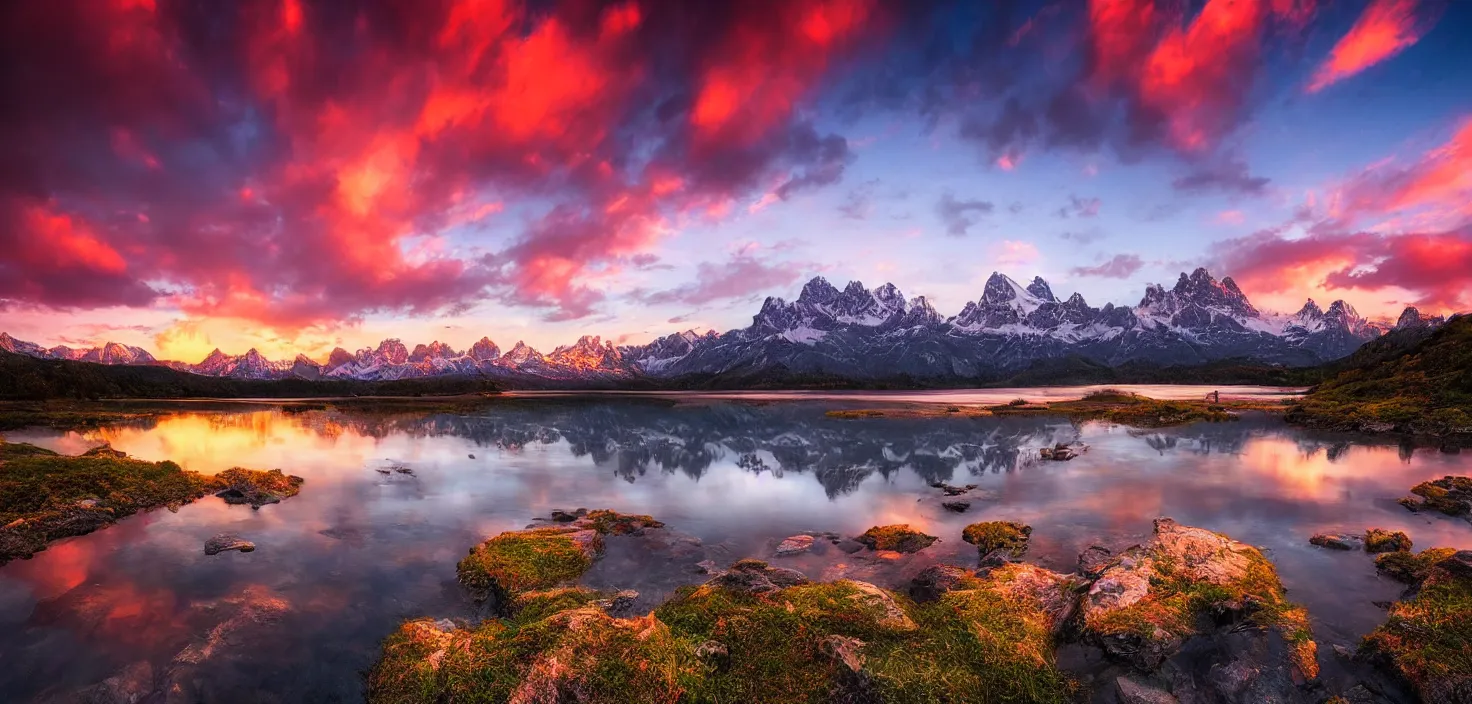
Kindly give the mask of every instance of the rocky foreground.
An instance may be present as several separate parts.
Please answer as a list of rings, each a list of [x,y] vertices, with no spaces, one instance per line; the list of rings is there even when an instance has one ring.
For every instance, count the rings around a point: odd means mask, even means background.
[[[801,572],[748,558],[721,568],[706,563],[708,582],[681,588],[646,614],[635,608],[634,592],[598,592],[576,583],[599,557],[610,535],[641,536],[653,546],[677,543],[653,517],[589,511],[554,515],[553,521],[499,535],[472,549],[459,566],[460,581],[496,615],[477,624],[429,619],[408,621],[385,642],[381,659],[368,676],[371,703],[442,701],[582,703],[621,702],[1242,702],[1409,702],[1406,685],[1428,703],[1472,702],[1468,688],[1472,568],[1445,550],[1405,568],[1413,591],[1392,607],[1388,623],[1366,639],[1359,658],[1392,675],[1336,693],[1319,679],[1319,658],[1306,610],[1289,602],[1272,564],[1255,548],[1216,533],[1158,518],[1152,539],[1116,554],[1094,547],[1081,556],[1079,572],[1065,575],[1016,561],[1026,551],[1030,528],[1010,521],[968,525],[963,539],[977,546],[981,569],[935,564],[896,590],[853,579],[814,581]],[[879,554],[924,550],[937,539],[904,526],[877,526],[852,541],[824,535],[835,544]],[[1085,678],[1058,664],[1060,645],[1100,653],[1105,662]],[[793,538],[778,545],[778,556],[808,549],[814,540]]]

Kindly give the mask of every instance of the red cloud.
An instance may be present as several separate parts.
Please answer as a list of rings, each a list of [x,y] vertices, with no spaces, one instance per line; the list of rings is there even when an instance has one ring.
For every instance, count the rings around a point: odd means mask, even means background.
[[[1152,129],[1157,122],[1170,145],[1184,152],[1203,152],[1234,127],[1257,71],[1260,52],[1272,19],[1290,27],[1301,25],[1314,10],[1314,3],[1284,0],[1209,0],[1188,24],[1173,5],[1161,6],[1152,0],[1090,0],[1090,27],[1094,64],[1092,81],[1096,86],[1121,87],[1132,94],[1135,130]]]
[[[1415,211],[1435,221],[1446,220],[1461,222],[1472,216],[1472,127],[1472,118],[1465,118],[1447,142],[1423,154],[1417,159],[1404,165],[1389,161],[1367,169],[1339,189],[1336,217],[1346,218],[1362,216],[1385,216],[1401,211]]]
[[[1271,293],[1313,288],[1354,290],[1394,295],[1397,290],[1410,292],[1415,298],[1409,302],[1431,310],[1458,311],[1472,310],[1472,233],[1465,231],[1423,234],[1385,235],[1366,233],[1312,235],[1296,239],[1283,238],[1278,232],[1266,231],[1242,238],[1220,242],[1213,246],[1221,266],[1232,273],[1244,290]]]
[[[7,275],[1,298],[45,305],[143,305],[156,297],[144,280],[167,289],[165,301],[188,312],[242,317],[286,328],[334,322],[376,311],[430,312],[464,306],[488,295],[555,308],[555,317],[585,316],[600,297],[588,282],[653,244],[668,228],[666,220],[686,211],[711,211],[761,185],[786,182],[784,193],[836,181],[851,156],[842,137],[821,135],[797,118],[800,106],[836,58],[875,26],[876,0],[777,0],[710,6],[663,0],[592,3],[571,0],[535,9],[517,0],[448,0],[413,5],[280,0],[218,6],[213,17],[176,4],[57,2],[8,4],[0,13],[0,57],[5,65],[49,67],[51,71],[8,72],[0,83],[0,215],[12,223],[0,267]],[[475,245],[425,246],[450,228],[486,227],[480,216],[504,201],[543,211],[494,255]],[[41,246],[48,236],[65,246]]]
[[[1393,56],[1417,42],[1436,20],[1435,16],[1424,22],[1417,22],[1418,0],[1373,0],[1350,30],[1334,47],[1329,56],[1316,72],[1307,90],[1314,93],[1332,84],[1349,77]]]

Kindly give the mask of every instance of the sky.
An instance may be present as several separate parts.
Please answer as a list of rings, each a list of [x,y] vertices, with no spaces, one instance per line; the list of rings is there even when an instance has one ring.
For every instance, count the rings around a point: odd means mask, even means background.
[[[1395,317],[1406,304],[1439,314],[1472,307],[1472,3],[1431,0],[1077,0],[1054,2],[887,0],[545,0],[244,0],[235,4],[167,0],[49,0],[0,6],[0,330],[46,345],[121,342],[194,363],[213,349],[281,358],[368,346],[390,337],[464,347],[486,335],[506,350],[521,339],[545,352],[587,333],[631,345],[682,330],[745,327],[766,296],[794,298],[807,278],[894,284],[953,316],[997,270],[1023,282],[1042,275],[1061,298],[1078,291],[1093,305],[1138,303],[1148,282],[1166,283],[1199,266],[1236,281],[1259,308],[1291,314],[1307,299],[1348,301],[1367,317]]]

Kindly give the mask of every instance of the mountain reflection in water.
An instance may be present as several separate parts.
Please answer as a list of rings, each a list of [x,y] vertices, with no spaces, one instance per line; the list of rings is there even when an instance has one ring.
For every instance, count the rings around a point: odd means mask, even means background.
[[[454,581],[454,564],[472,544],[557,508],[606,507],[654,515],[726,559],[769,556],[776,540],[810,529],[855,534],[872,525],[904,522],[943,538],[924,557],[975,565],[976,554],[958,538],[963,525],[977,520],[1020,520],[1035,526],[1028,560],[1069,572],[1079,551],[1093,543],[1119,548],[1143,539],[1159,514],[1267,548],[1294,600],[1309,606],[1324,653],[1332,643],[1350,644],[1385,617],[1372,601],[1395,598],[1399,587],[1378,577],[1365,554],[1324,552],[1306,544],[1312,532],[1375,526],[1408,531],[1418,547],[1472,547],[1472,524],[1408,513],[1393,502],[1414,483],[1469,471],[1469,456],[1371,443],[1368,438],[1303,431],[1269,416],[1151,431],[1043,418],[832,420],[819,404],[540,399],[502,403],[470,415],[382,416],[329,411],[190,413],[81,433],[23,432],[6,436],[74,454],[103,441],[144,460],[171,459],[190,469],[211,473],[233,466],[280,468],[308,479],[299,497],[256,511],[207,498],[177,512],[146,513],[94,534],[58,542],[36,557],[0,569],[0,701],[67,700],[81,688],[116,676],[161,686],[185,680],[207,701],[356,701],[381,639],[406,617],[475,615]],[[689,565],[640,558],[635,547],[589,579],[661,596],[678,583],[702,579]],[[942,509],[934,481],[979,485],[970,510],[960,515]],[[255,553],[204,556],[202,541],[220,532],[237,533],[259,545]],[[1076,439],[1091,449],[1069,463],[1038,460],[1038,448]],[[898,580],[920,563],[904,563],[889,577]]]

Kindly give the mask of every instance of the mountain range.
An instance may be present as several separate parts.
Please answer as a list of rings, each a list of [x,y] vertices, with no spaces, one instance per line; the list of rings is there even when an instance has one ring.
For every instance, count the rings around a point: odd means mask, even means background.
[[[793,302],[769,296],[748,327],[721,333],[684,331],[642,345],[620,346],[589,335],[545,355],[521,342],[504,352],[485,336],[462,352],[438,341],[410,348],[396,338],[352,352],[334,348],[324,365],[301,354],[291,361],[265,359],[255,348],[240,356],[215,350],[197,364],[159,360],[141,348],[112,343],[93,349],[47,348],[0,333],[0,349],[41,358],[132,365],[161,365],[201,375],[248,379],[282,378],[384,380],[451,375],[476,375],[523,382],[596,383],[718,375],[739,377],[773,373],[826,375],[861,380],[900,378],[978,380],[998,378],[1053,359],[1079,358],[1110,367],[1136,361],[1165,366],[1186,366],[1235,359],[1282,366],[1310,366],[1346,356],[1386,331],[1339,299],[1324,309],[1311,300],[1291,316],[1258,311],[1229,276],[1218,281],[1204,268],[1181,276],[1172,288],[1151,284],[1138,305],[1091,307],[1079,293],[1060,300],[1040,276],[1025,286],[999,272],[990,275],[980,297],[946,319],[922,296],[907,300],[892,283],[870,290],[855,280],[840,290],[821,277],[810,279]],[[1392,329],[1441,325],[1442,318],[1425,316],[1408,307]]]

